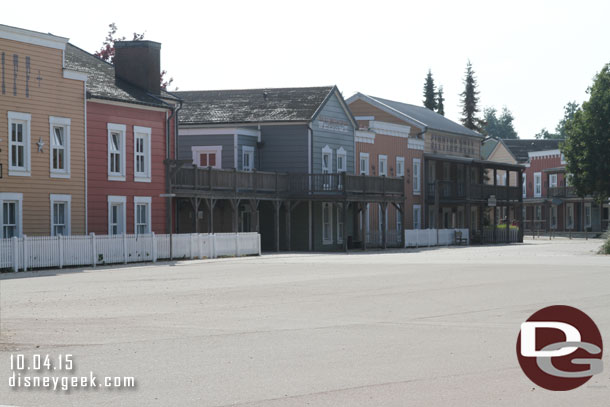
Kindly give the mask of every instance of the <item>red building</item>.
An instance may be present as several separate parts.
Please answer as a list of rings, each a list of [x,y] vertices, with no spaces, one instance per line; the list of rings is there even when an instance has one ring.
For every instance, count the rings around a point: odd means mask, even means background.
[[[128,41],[115,43],[116,52],[114,66],[68,43],[66,51],[66,67],[87,74],[86,137],[87,161],[87,232],[100,234],[167,233],[167,198],[159,196],[166,192],[166,175],[164,159],[174,158],[175,134],[175,113],[179,104],[179,99],[160,88],[160,44],[149,41]]]

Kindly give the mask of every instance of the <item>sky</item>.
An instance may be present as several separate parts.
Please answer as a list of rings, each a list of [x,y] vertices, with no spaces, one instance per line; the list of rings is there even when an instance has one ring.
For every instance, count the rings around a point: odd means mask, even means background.
[[[73,44],[93,53],[99,49],[112,22],[116,23],[119,35],[131,36],[133,32],[145,33],[145,39],[162,42],[162,66],[175,81],[170,89],[193,90],[288,87],[337,85],[346,99],[356,92],[421,105],[425,77],[430,68],[436,84],[444,87],[446,117],[458,121],[461,114],[460,98],[466,64],[470,59],[477,77],[481,108],[506,106],[515,116],[514,126],[521,138],[532,138],[544,127],[552,131],[563,115],[563,106],[570,101],[583,102],[595,74],[610,60],[609,1],[427,1],[352,0],[348,2],[328,0],[286,1],[253,0],[247,1],[123,1],[118,2],[44,1],[4,4],[0,23],[67,37]]]

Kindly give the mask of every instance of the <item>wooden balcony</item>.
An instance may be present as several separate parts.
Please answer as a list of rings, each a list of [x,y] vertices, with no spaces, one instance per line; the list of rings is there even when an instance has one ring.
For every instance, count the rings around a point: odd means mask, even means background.
[[[240,198],[253,199],[308,199],[362,201],[400,201],[404,199],[404,178],[377,177],[353,175],[344,173],[338,174],[300,174],[254,171],[250,172],[197,167],[188,162],[166,160],[168,176],[169,192],[179,197],[206,197],[224,199]]]
[[[563,186],[559,187],[552,187],[548,188],[547,193],[548,198],[575,198],[579,196],[576,193],[575,188],[571,186]]]
[[[436,190],[438,187],[438,196],[440,202],[473,201],[487,201],[493,194],[498,201],[516,201],[520,200],[521,194],[521,187],[497,186],[485,184],[472,184],[468,185],[464,182],[444,181],[438,181],[427,184],[427,199],[431,202],[435,201]]]

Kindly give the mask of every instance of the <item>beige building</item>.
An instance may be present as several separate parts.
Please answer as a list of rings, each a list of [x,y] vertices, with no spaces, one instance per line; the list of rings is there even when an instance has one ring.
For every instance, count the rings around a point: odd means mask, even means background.
[[[64,53],[68,39],[51,35],[0,25],[0,238],[27,235],[65,235],[86,233],[86,158],[85,103],[86,75],[64,69]]]

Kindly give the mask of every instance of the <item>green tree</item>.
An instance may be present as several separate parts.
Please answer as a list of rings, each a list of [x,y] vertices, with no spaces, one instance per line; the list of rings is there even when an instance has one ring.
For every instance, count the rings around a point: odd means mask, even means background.
[[[557,139],[559,138],[557,134],[553,133],[550,133],[546,128],[542,128],[540,132],[535,135],[535,139]]]
[[[475,131],[481,131],[481,120],[477,117],[477,113],[480,111],[478,107],[479,97],[479,92],[477,89],[478,84],[470,61],[468,61],[464,80],[465,90],[461,93],[462,101],[462,116],[461,121],[464,126]]]
[[[560,147],[567,161],[567,172],[571,174],[571,181],[579,196],[592,195],[599,203],[604,202],[610,195],[610,127],[607,123],[610,123],[610,64],[606,64],[603,68],[594,78],[593,85],[586,91],[590,96],[588,101],[584,102],[581,108],[577,109],[572,118],[565,123],[566,140]]]
[[[431,70],[429,70],[425,81],[423,92],[424,99],[423,103],[425,107],[429,109],[434,111],[437,107],[436,94],[436,89],[432,75]]]
[[[436,112],[441,115],[444,116],[445,112],[444,111],[444,102],[445,100],[443,94],[443,88],[444,87],[440,86],[437,95],[437,103]]]
[[[564,107],[564,117],[560,120],[555,129],[554,133],[549,132],[545,127],[538,133],[535,136],[536,139],[558,139],[562,140],[566,138],[566,134],[565,129],[566,123],[572,119],[579,108],[579,104],[575,102],[568,102]]]
[[[496,109],[491,107],[484,109],[484,125],[482,129],[482,133],[491,137],[501,139],[519,139],[518,135],[513,126],[514,117],[510,111],[504,106],[501,113],[498,117]]]

